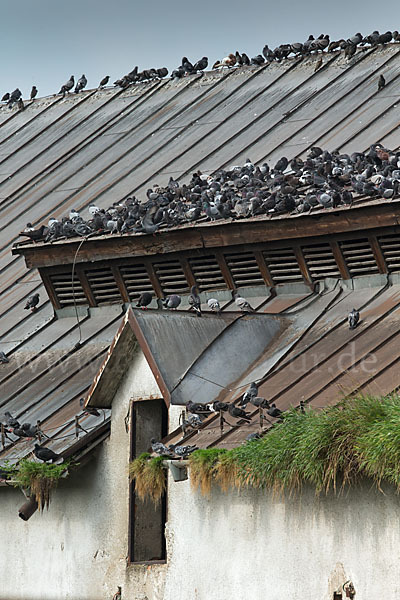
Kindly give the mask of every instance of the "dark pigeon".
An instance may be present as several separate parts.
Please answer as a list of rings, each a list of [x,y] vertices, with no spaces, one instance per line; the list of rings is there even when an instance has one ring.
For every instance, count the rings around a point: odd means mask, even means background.
[[[61,455],[56,453],[50,449],[46,447],[43,447],[36,443],[33,451],[36,457],[40,460],[44,462],[49,462],[51,461],[53,463],[61,458]]]
[[[356,328],[360,318],[359,310],[358,312],[354,307],[350,313],[349,313],[348,317],[349,329],[354,329]]]
[[[31,309],[33,313],[35,311],[40,299],[39,293],[36,293],[28,297],[26,304],[24,308],[26,310]]]
[[[199,295],[198,297],[197,287],[195,284],[191,289],[191,293],[189,297],[190,310],[194,310],[196,312],[197,316],[201,317],[201,301]]]
[[[151,303],[152,299],[152,294],[149,292],[143,292],[138,299],[137,305],[135,306],[140,307],[144,310],[146,310],[148,305]]]
[[[156,438],[151,438],[150,443],[151,441],[151,447],[153,452],[162,456],[164,455],[169,456],[173,456],[174,454],[163,443],[156,440]]]

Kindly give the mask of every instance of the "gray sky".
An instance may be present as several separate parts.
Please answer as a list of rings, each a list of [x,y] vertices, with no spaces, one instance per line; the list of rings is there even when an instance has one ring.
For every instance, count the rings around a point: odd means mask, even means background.
[[[77,79],[84,72],[88,79],[88,87],[96,87],[103,75],[110,75],[112,82],[131,70],[138,63],[139,69],[166,66],[171,70],[179,64],[183,55],[194,61],[205,55],[209,57],[210,65],[230,52],[238,50],[251,56],[260,53],[265,42],[271,47],[288,42],[303,41],[311,34],[329,33],[332,38],[348,37],[359,31],[365,35],[375,29],[382,32],[395,27],[400,28],[400,6],[398,0],[387,0],[382,12],[375,1],[369,0],[304,0],[300,2],[284,1],[205,0],[194,2],[179,0],[144,0],[19,0],[12,2],[2,0],[2,28],[1,95],[18,87],[28,97],[32,85],[37,84],[40,96],[56,93],[72,73]]]

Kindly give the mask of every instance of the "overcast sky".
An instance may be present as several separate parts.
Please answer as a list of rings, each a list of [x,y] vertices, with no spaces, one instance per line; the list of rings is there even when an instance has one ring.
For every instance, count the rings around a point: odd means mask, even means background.
[[[210,65],[230,52],[238,50],[251,56],[260,53],[265,42],[271,47],[288,42],[303,41],[311,34],[329,33],[332,38],[348,37],[359,31],[364,34],[371,33],[373,29],[384,31],[400,25],[400,3],[396,0],[386,0],[383,12],[374,0],[304,0],[300,2],[263,0],[199,0],[195,2],[179,0],[160,1],[148,0],[23,0],[12,2],[2,0],[2,29],[1,94],[19,87],[26,98],[33,84],[38,87],[40,96],[56,93],[72,73],[78,79],[84,72],[88,79],[88,87],[96,87],[103,75],[110,75],[112,82],[138,65],[139,69],[166,66],[171,70],[179,64],[183,55],[194,61],[205,55],[209,57]]]

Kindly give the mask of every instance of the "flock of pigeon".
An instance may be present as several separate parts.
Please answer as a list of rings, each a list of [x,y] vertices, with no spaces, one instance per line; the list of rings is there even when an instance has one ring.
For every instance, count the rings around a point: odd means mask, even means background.
[[[361,196],[365,199],[392,199],[398,194],[400,182],[400,152],[389,150],[377,142],[366,152],[355,152],[351,154],[327,151],[315,146],[310,148],[306,159],[281,157],[272,168],[266,163],[256,167],[248,158],[243,166],[233,166],[228,170],[219,169],[212,175],[204,175],[199,171],[193,174],[189,184],[181,184],[171,177],[166,187],[155,185],[146,191],[146,198],[141,200],[133,196],[114,204],[107,209],[100,208],[93,204],[88,207],[88,219],[74,209],[61,220],[51,217],[48,222],[35,229],[30,222],[20,234],[34,241],[52,242],[56,240],[77,237],[90,237],[106,234],[154,234],[159,231],[201,221],[233,220],[261,216],[271,217],[275,215],[308,213],[313,209],[325,209],[351,205],[356,197]]]
[[[273,50],[266,44],[261,53],[251,58],[245,53],[236,52],[230,53],[221,60],[217,60],[213,65],[212,69],[239,67],[252,65],[258,66],[275,61],[279,62],[290,57],[299,58],[325,51],[331,53],[343,50],[347,58],[351,58],[358,48],[366,49],[393,42],[400,42],[400,35],[398,31],[388,31],[382,34],[376,30],[369,35],[364,36],[359,32],[347,39],[331,40],[329,34],[321,34],[316,38],[311,34],[305,42],[281,44]],[[133,84],[164,78],[169,74],[166,67],[146,69],[139,71],[136,65],[133,70],[114,81],[114,86],[125,88]],[[171,79],[178,80],[186,76],[203,72],[208,66],[208,57],[205,56],[193,63],[184,55],[179,66],[171,72]],[[73,91],[78,94],[86,87],[88,82],[84,73],[75,84],[74,74],[62,85],[58,94],[64,95]],[[16,88],[12,93],[6,92],[1,99],[10,109],[15,105],[22,111],[25,107],[20,89]],[[110,76],[106,75],[99,83],[98,90],[109,84]],[[31,102],[36,98],[38,90],[35,85],[31,89],[30,98]],[[322,60],[316,64],[316,71],[322,64]],[[383,76],[380,84],[385,84]]]
[[[190,401],[186,404],[186,415],[181,424],[183,439],[189,434],[199,429],[203,423],[203,419],[214,413],[219,413],[221,429],[224,423],[231,427],[222,414],[227,413],[236,420],[237,425],[250,423],[255,413],[245,412],[249,404],[258,410],[260,423],[266,422],[270,425],[282,421],[282,411],[272,402],[258,395],[259,386],[256,382],[252,382],[246,391],[239,398],[232,402],[215,401],[210,404],[197,403]],[[199,448],[194,445],[171,444],[167,446],[153,437],[150,441],[152,452],[161,456],[176,459],[186,459],[193,452]],[[348,316],[349,329],[354,330],[360,322],[360,312],[354,307]],[[254,432],[246,436],[246,442],[261,438],[262,434],[258,432]],[[299,404],[299,410],[304,414],[306,405],[302,399]]]

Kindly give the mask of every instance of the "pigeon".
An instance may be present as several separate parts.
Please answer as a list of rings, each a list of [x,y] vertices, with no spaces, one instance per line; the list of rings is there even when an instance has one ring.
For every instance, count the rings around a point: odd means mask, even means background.
[[[87,80],[84,74],[83,74],[79,80],[78,80],[76,85],[75,88],[75,93],[78,93],[85,88],[87,84]]]
[[[99,88],[101,88],[107,85],[109,81],[110,77],[108,75],[106,76],[101,80],[99,84]]]
[[[244,392],[243,396],[239,403],[239,406],[243,406],[245,407],[251,400],[251,399],[256,397],[258,392],[258,387],[256,383],[252,382],[248,389]]]
[[[359,321],[360,316],[359,311],[357,311],[354,307],[350,313],[349,313],[348,317],[349,329],[354,329],[356,328]]]
[[[204,57],[206,56],[203,57],[193,65],[193,69],[195,72],[199,71],[203,71],[207,68],[208,64],[208,57]]]
[[[219,401],[214,401],[214,403],[212,405],[212,409],[216,412],[222,411],[224,412],[228,410],[230,405],[228,404],[230,403],[226,403]]]
[[[212,311],[217,313],[218,314],[222,313],[221,312],[221,308],[219,303],[217,299],[213,298],[209,298],[207,302],[208,306],[211,310]]]
[[[230,404],[228,410],[229,413],[232,417],[244,419],[249,421],[251,418],[250,414],[245,412],[244,410],[240,408],[235,406],[234,404]]]
[[[237,306],[244,312],[254,312],[254,310],[246,299],[240,296],[238,292],[234,292],[233,296],[236,306]]]
[[[191,401],[187,401],[186,407],[187,411],[193,414],[210,414],[210,410],[206,404],[199,403],[195,403]]]
[[[36,308],[39,303],[39,299],[40,297],[39,293],[36,293],[28,297],[26,304],[24,308],[26,310],[31,309],[33,313],[34,312],[36,311]]]
[[[6,92],[8,93],[5,93],[1,99],[1,101],[6,102],[10,99],[10,93]]]
[[[50,461],[53,463],[61,458],[61,455],[56,453],[50,449],[46,447],[43,447],[36,443],[33,451],[36,457],[40,460],[44,462],[48,462]]]
[[[6,355],[3,351],[0,351],[0,363],[4,364],[5,363],[9,363],[9,360]]]
[[[382,90],[385,87],[386,83],[384,76],[382,74],[379,76],[378,85],[378,91]]]
[[[151,303],[152,299],[152,294],[149,292],[143,292],[138,299],[138,301],[136,305],[136,307],[141,307],[142,309],[143,310],[147,310],[147,306]]]
[[[275,404],[271,404],[267,411],[267,414],[272,417],[275,418],[277,418],[281,416],[282,412],[281,410],[277,408]]]
[[[246,437],[246,441],[252,441],[260,439],[262,437],[259,433],[255,432],[253,433],[252,433],[247,436]]]
[[[259,408],[267,408],[270,406],[269,405],[268,401],[264,398],[256,396],[257,397],[252,397],[249,401],[251,404]]]
[[[157,441],[156,438],[151,438],[150,443],[151,441],[151,447],[153,452],[162,456],[164,455],[168,456],[172,456],[175,454],[161,442]]]
[[[21,425],[21,429],[25,432],[25,436],[28,437],[32,438],[36,436],[39,432],[39,429],[37,425],[32,425],[29,423],[24,423]]]
[[[200,416],[196,414],[189,414],[186,420],[185,418],[182,423],[182,428],[185,435],[186,433],[188,428],[197,429],[202,425],[202,420]]]
[[[28,237],[33,241],[35,242],[43,238],[46,230],[46,226],[45,225],[41,225],[37,230],[23,230],[25,231],[19,233],[20,236],[24,236]]]
[[[199,449],[198,448],[198,447],[194,445],[189,445],[183,446],[172,444],[171,443],[168,447],[171,452],[180,457],[185,458],[191,453]]]
[[[173,309],[176,310],[180,304],[181,302],[181,297],[178,295],[174,294],[169,296],[164,300],[164,306],[169,309]]]
[[[22,428],[22,426],[20,427],[15,427],[13,430],[13,434],[21,438],[25,438],[29,437],[28,433]]]
[[[8,107],[11,109],[14,103],[18,102],[18,101],[22,96],[22,92],[18,89],[20,88],[16,88],[11,94],[8,103]]]
[[[30,97],[31,100],[34,100],[38,93],[38,90],[36,86],[34,85],[33,85],[31,90]]]
[[[68,94],[73,87],[74,87],[75,83],[74,77],[72,74],[70,78],[63,86],[62,84],[59,94],[63,94],[63,98],[67,92]]]
[[[19,428],[20,426],[20,424],[18,420],[12,416],[10,412],[6,410],[5,414],[6,418],[6,422],[9,427],[13,429],[15,428]]]
[[[191,287],[191,293],[189,297],[189,302],[190,306],[189,310],[193,310],[196,312],[197,316],[201,317],[201,301],[199,295],[198,297],[197,286],[195,285]]]
[[[23,111],[25,108],[24,102],[23,102],[22,98],[20,98],[17,103],[17,106],[20,111]]]

